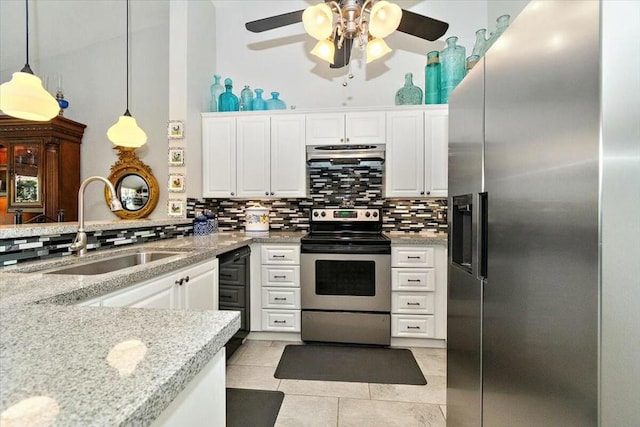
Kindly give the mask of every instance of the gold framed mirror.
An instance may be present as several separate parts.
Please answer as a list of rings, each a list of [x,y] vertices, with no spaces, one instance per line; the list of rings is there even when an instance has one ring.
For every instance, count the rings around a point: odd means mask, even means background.
[[[123,147],[113,147],[119,151],[119,159],[111,168],[111,172],[108,178],[115,188],[119,199],[123,206],[124,210],[113,212],[119,217],[123,219],[137,219],[146,218],[155,208],[158,202],[159,196],[159,188],[158,183],[150,167],[142,162],[135,153],[135,148]],[[110,199],[108,190],[105,186],[105,200],[108,204]]]

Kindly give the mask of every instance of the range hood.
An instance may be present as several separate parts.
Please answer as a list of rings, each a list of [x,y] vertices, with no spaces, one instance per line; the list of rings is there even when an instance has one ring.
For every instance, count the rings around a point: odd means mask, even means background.
[[[383,162],[385,157],[385,144],[371,145],[342,145],[315,145],[307,146],[306,155],[307,162],[329,162],[333,164],[359,164],[366,161],[374,161]]]

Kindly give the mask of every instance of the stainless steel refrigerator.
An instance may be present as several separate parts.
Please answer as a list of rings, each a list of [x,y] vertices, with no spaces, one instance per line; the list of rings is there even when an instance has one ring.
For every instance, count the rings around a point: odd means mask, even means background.
[[[603,3],[596,1],[545,1],[532,1],[450,96],[449,120],[449,237],[447,367],[447,424],[451,426],[565,426],[628,425],[602,422],[600,370],[608,367],[601,363],[603,337],[601,305],[603,181],[603,129],[602,74],[611,64],[602,67],[605,24],[601,29]],[[638,370],[627,357],[638,358],[638,344],[632,343],[629,352],[618,361],[637,374]],[[627,400],[626,391],[638,396],[638,384],[625,383],[615,399]],[[629,173],[626,178],[637,182],[627,197],[636,198],[638,176]],[[637,39],[624,41],[637,47],[628,58],[639,55]],[[618,78],[639,78],[627,74],[622,62]],[[635,408],[627,411],[629,421],[638,414]],[[626,308],[626,315],[638,319],[632,308]],[[637,338],[637,329],[622,323]],[[637,281],[635,274],[627,280]]]

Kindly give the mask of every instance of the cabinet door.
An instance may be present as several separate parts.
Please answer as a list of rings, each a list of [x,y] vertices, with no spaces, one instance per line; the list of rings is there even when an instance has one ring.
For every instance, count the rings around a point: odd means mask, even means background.
[[[181,308],[189,310],[191,309],[214,310],[218,310],[218,260],[216,259],[195,266],[184,271],[179,274],[178,282],[181,277],[185,279],[181,286],[182,298]]]
[[[345,143],[352,144],[384,144],[386,141],[385,129],[386,131],[386,120],[384,112],[355,112],[351,113],[346,113],[345,121],[346,133]]]
[[[236,118],[204,118],[202,126],[203,155],[202,159],[203,197],[232,197],[236,195]]]
[[[345,117],[344,113],[320,113],[316,114],[308,114],[306,117],[306,145],[333,145],[345,142]]]
[[[236,125],[237,133],[237,196],[242,197],[264,197],[270,195],[270,120],[268,116],[259,116],[255,117],[238,117]]]
[[[106,307],[127,307],[150,308],[178,308],[178,298],[174,286],[175,278],[175,274],[169,274],[153,280],[134,286],[114,295],[105,297],[101,304]]]
[[[271,117],[271,189],[270,196],[279,197],[306,197],[306,173],[305,150],[305,115],[283,115]]]
[[[425,148],[424,152],[425,156],[425,195],[432,197],[447,197],[448,193],[448,107],[444,106],[433,110],[425,111]]]
[[[398,111],[387,113],[386,118],[387,123],[386,170],[385,193],[387,197],[420,197],[424,195],[424,120],[423,111]]]

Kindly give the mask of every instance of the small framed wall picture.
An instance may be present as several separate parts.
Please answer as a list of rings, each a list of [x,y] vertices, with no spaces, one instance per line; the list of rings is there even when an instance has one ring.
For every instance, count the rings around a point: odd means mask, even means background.
[[[182,200],[170,199],[168,201],[168,216],[182,217],[184,212],[183,205],[184,202]]]
[[[179,120],[170,120],[168,123],[168,139],[180,139],[184,138],[184,123]]]
[[[168,184],[168,188],[170,192],[184,192],[185,190],[184,175],[180,174],[169,174]]]
[[[184,149],[182,148],[169,148],[168,153],[168,162],[169,166],[183,166],[184,164]]]

